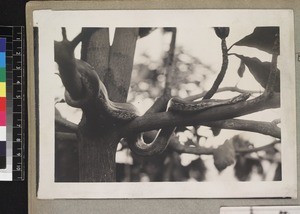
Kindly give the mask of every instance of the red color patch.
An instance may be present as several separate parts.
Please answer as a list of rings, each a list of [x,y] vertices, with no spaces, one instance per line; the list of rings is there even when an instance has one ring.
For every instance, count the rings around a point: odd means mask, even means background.
[[[6,98],[4,97],[0,97],[0,111],[6,111]]]

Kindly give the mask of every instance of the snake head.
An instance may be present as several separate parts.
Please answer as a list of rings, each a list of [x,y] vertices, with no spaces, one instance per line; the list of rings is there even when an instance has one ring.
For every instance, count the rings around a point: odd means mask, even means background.
[[[236,103],[240,102],[245,101],[253,94],[249,92],[245,92],[247,93],[243,93],[233,98],[232,97],[231,103]]]

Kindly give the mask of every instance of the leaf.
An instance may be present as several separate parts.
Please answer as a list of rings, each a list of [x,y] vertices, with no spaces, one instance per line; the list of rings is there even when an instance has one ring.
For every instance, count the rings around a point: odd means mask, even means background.
[[[271,63],[269,62],[262,62],[257,58],[252,58],[241,55],[236,54],[234,55],[241,59],[244,64],[248,67],[250,72],[263,88],[266,88],[266,86],[268,82],[271,66]],[[281,70],[277,69],[276,76],[276,80],[274,88],[275,93],[276,92],[280,92],[280,71]]]
[[[276,37],[276,34],[280,35],[279,34],[279,27],[256,27],[253,32],[252,34],[248,35],[242,39],[232,45],[240,46],[244,46],[253,47],[271,54],[273,53],[273,48]]]
[[[218,170],[220,172],[226,168],[234,163],[235,159],[235,152],[233,144],[234,143],[230,140],[226,140],[224,144],[220,146],[216,149],[213,151],[214,163],[215,166]]]
[[[240,78],[241,77],[242,78],[244,74],[245,70],[245,65],[241,59],[240,65],[237,72]]]
[[[218,136],[220,133],[222,129],[214,127],[212,127],[211,130],[213,134],[213,136]]]

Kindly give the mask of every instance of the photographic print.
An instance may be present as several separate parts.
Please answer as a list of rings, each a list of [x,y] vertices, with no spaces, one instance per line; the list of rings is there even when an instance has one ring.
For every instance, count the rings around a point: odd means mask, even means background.
[[[296,214],[300,212],[300,207],[298,206],[255,206],[251,207],[222,207],[220,210],[220,214]]]
[[[295,70],[294,60],[293,15],[290,10],[177,10],[155,11],[41,11],[34,11],[35,62],[39,143],[39,182],[38,197],[43,198],[126,198],[251,197],[296,197],[296,191]]]

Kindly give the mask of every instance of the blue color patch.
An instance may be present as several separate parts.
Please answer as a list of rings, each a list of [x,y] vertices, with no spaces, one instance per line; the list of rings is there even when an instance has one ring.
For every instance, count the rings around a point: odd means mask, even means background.
[[[6,66],[6,56],[5,52],[0,52],[0,68],[5,68]]]
[[[6,52],[6,38],[0,38],[0,52]]]

